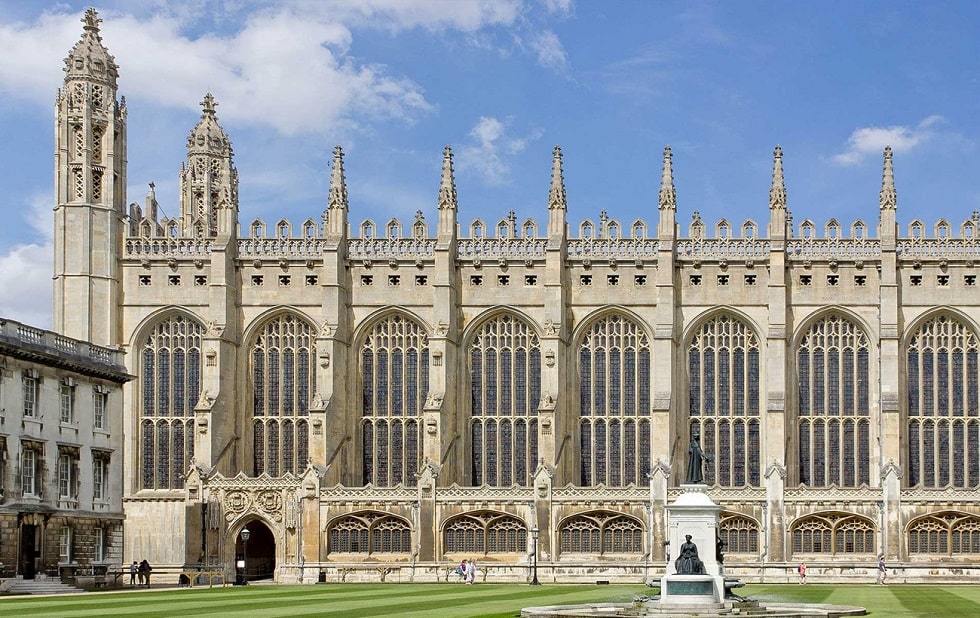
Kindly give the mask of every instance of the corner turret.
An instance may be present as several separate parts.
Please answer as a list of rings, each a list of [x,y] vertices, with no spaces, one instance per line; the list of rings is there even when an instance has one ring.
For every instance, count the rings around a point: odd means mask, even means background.
[[[187,141],[187,162],[180,170],[181,197],[181,215],[184,233],[200,237],[214,237],[220,233],[229,234],[237,229],[238,197],[238,173],[233,164],[233,150],[228,136],[218,123],[216,115],[217,103],[211,93],[207,93],[201,104],[203,110],[201,118],[189,135]]]

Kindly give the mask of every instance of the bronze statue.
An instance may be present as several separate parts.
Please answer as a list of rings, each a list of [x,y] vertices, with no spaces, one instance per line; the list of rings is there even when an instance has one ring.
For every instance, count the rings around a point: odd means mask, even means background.
[[[703,564],[699,557],[697,546],[692,541],[692,535],[685,535],[686,542],[680,546],[680,553],[675,562],[675,570],[677,574],[688,575],[701,575],[705,573]]]
[[[704,484],[704,479],[703,464],[705,460],[710,462],[710,458],[702,451],[699,441],[700,436],[698,425],[692,426],[691,443],[689,449],[689,459],[685,484]]]

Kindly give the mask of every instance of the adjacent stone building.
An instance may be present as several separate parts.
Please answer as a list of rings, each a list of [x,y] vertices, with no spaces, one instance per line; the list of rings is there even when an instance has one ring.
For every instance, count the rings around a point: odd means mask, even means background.
[[[488,579],[527,579],[532,547],[544,581],[638,580],[660,575],[667,557],[665,506],[680,489],[691,432],[696,427],[711,461],[705,475],[711,497],[725,508],[717,534],[727,543],[725,567],[745,578],[786,579],[803,559],[814,579],[873,574],[879,553],[907,581],[973,571],[980,557],[980,369],[978,365],[980,216],[899,227],[891,150],[885,150],[878,222],[795,221],[789,212],[779,147],[775,149],[768,221],[678,222],[670,149],[665,149],[656,220],[621,221],[606,213],[575,225],[568,223],[561,150],[555,149],[544,222],[508,213],[495,220],[460,221],[450,148],[445,149],[435,220],[351,221],[342,150],[335,149],[326,212],[304,221],[238,221],[238,177],[228,136],[218,123],[214,98],[208,93],[182,163],[179,217],[161,217],[152,187],[143,206],[126,204],[126,107],[117,90],[118,67],[101,42],[96,13],[86,13],[82,38],[67,57],[65,83],[57,97],[55,329],[64,335],[122,350],[132,380],[123,387],[125,559],[144,558],[163,567],[197,563],[229,565],[244,549],[241,532],[248,527],[248,574],[282,581],[443,579],[461,558],[476,558]]]
[[[120,563],[123,554],[122,455],[122,384],[132,377],[125,372],[120,351],[90,344],[13,321],[0,319],[0,579],[18,576],[29,580],[38,577],[87,578],[91,584],[96,574]]]

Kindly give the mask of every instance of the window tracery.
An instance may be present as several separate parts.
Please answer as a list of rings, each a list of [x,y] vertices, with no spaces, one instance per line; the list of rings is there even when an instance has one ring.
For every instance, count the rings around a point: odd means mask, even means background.
[[[537,411],[541,396],[540,340],[528,323],[514,316],[505,314],[488,320],[478,330],[470,347],[472,476],[473,484],[495,486],[528,485],[538,458],[537,429]]]
[[[331,524],[327,531],[328,548],[326,553],[359,553],[368,555],[382,553],[409,553],[411,549],[411,528],[408,522],[399,517],[389,514],[372,511],[356,513],[340,518]]]
[[[910,554],[932,554],[946,556],[953,556],[959,554],[980,554],[980,517],[959,513],[947,512],[928,515],[912,522],[908,529],[908,545]]]
[[[798,391],[798,431],[800,483],[809,486],[824,486],[853,487],[870,484],[870,345],[868,337],[855,323],[836,313],[815,321],[801,341],[797,353]]]
[[[842,555],[846,554],[876,554],[875,527],[871,521],[861,516],[844,513],[829,513],[809,516],[798,520],[792,527],[793,553]]]
[[[634,518],[623,514],[604,511],[593,511],[579,514],[569,518],[560,525],[558,533],[561,553],[585,553],[602,555],[609,553],[643,553],[644,532],[641,523]]]
[[[689,408],[691,431],[696,425],[700,431],[702,449],[713,458],[705,467],[705,483],[731,487],[756,486],[760,484],[760,359],[758,338],[749,326],[733,316],[722,314],[706,320],[695,333],[688,348]]]
[[[583,486],[602,484],[613,486],[644,483],[650,468],[650,405],[651,364],[649,339],[638,323],[621,315],[611,315],[593,322],[579,347],[579,379],[581,462],[581,482]]]
[[[292,314],[281,314],[268,320],[260,329],[251,348],[253,396],[253,457],[254,473],[277,476],[288,473],[297,475],[304,468],[309,456],[309,428],[307,419],[310,400],[315,389],[313,365],[315,357],[315,330],[311,324]]]
[[[939,315],[925,322],[909,342],[906,355],[907,396],[908,400],[908,434],[909,486],[973,488],[980,486],[980,391],[977,335],[968,326],[948,315]]]
[[[142,489],[179,489],[183,487],[183,476],[194,459],[193,422],[194,408],[199,397],[202,371],[201,362],[201,346],[204,327],[200,322],[181,314],[173,314],[163,319],[154,326],[141,346],[140,367],[141,410],[140,437],[140,480]]]
[[[468,555],[484,555],[500,553],[522,553],[527,551],[528,530],[524,522],[510,515],[489,511],[472,512],[452,518],[444,527],[444,540],[447,553],[464,553]]]
[[[363,483],[381,486],[392,486],[400,483],[415,486],[415,472],[421,468],[422,422],[423,406],[429,391],[429,351],[427,335],[421,324],[400,315],[391,315],[375,324],[365,339],[361,351],[362,407],[362,467]]]
[[[742,553],[759,554],[759,541],[760,529],[757,522],[747,517],[739,515],[722,516],[719,525],[719,536],[724,542],[724,553],[729,554]]]

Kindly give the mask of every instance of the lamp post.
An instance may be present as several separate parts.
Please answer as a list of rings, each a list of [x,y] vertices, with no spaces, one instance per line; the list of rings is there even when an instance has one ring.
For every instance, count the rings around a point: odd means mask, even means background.
[[[243,543],[243,585],[248,585],[247,560],[247,547],[248,541],[250,537],[250,532],[246,527],[241,530],[241,536]]]
[[[539,530],[536,526],[531,529],[532,539],[532,580],[529,584],[533,586],[541,585],[538,579],[537,572],[537,558],[538,548]]]

